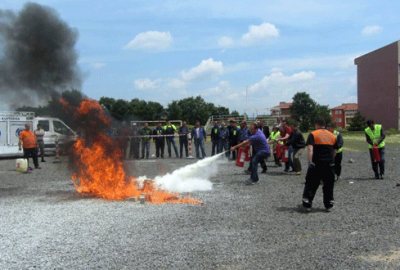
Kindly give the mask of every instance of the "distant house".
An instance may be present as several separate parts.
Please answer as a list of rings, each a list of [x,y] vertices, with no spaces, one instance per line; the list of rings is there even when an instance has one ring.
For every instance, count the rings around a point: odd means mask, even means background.
[[[271,116],[274,116],[279,117],[283,119],[288,118],[290,118],[291,115],[290,110],[290,105],[291,107],[293,103],[280,102],[279,105],[274,107],[270,109],[271,113]]]
[[[332,122],[336,123],[338,128],[345,128],[349,126],[350,124],[351,118],[353,118],[358,109],[358,105],[355,103],[343,103],[342,105],[335,107],[331,109],[332,113],[331,112],[332,118]]]
[[[359,111],[367,120],[371,119],[378,123],[383,125],[387,129],[391,128],[400,129],[400,40],[368,53],[355,59],[354,62],[357,67],[357,86]]]

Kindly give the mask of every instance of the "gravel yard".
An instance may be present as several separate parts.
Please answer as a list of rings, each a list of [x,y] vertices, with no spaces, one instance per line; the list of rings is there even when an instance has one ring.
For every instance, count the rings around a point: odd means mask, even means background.
[[[315,199],[312,213],[298,212],[297,205],[301,202],[306,166],[306,154],[302,156],[303,174],[299,176],[283,172],[283,168],[273,167],[273,162],[268,162],[268,173],[260,176],[260,184],[248,187],[244,183],[248,176],[243,173],[243,168],[236,167],[233,161],[220,165],[218,173],[210,179],[214,183],[211,191],[193,192],[193,197],[202,201],[204,205],[176,204],[153,205],[127,201],[111,201],[78,194],[73,185],[65,156],[62,163],[53,163],[54,157],[47,157],[47,163],[41,163],[42,169],[27,173],[15,172],[15,159],[0,159],[0,269],[400,269],[400,187],[395,184],[399,182],[400,162],[399,146],[387,145],[386,158],[386,176],[384,180],[374,180],[368,153],[366,144],[363,152],[344,151],[342,180],[335,184],[335,209],[329,213],[324,212],[321,187]],[[126,165],[133,176],[146,175],[151,178],[197,161],[193,159],[168,159],[126,160]],[[211,145],[207,143],[207,153],[211,152]],[[347,163],[350,158],[355,163]]]

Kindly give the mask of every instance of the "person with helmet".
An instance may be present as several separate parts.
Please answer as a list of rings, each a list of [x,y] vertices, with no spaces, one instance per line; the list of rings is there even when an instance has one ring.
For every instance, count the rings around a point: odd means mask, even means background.
[[[367,126],[368,126],[365,130],[366,140],[369,145],[369,149],[370,157],[372,165],[372,168],[375,174],[375,179],[383,179],[385,171],[384,164],[385,166],[385,143],[384,141],[385,137],[385,133],[381,125],[375,124],[373,120],[367,120]],[[380,157],[380,161],[376,162],[374,159],[372,150],[375,145],[378,149]],[[378,169],[378,164],[379,166],[379,172]]]

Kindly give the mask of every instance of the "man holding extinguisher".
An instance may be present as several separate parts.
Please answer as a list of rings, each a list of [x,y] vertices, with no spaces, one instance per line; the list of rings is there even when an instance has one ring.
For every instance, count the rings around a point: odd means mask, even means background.
[[[373,170],[375,174],[375,179],[383,179],[385,170],[384,171],[385,157],[385,144],[384,140],[385,138],[385,134],[382,125],[375,124],[373,120],[367,120],[367,126],[368,126],[365,130],[366,140],[369,145],[369,151]],[[379,153],[380,160],[373,156],[373,151],[374,147],[376,147]],[[378,169],[378,164],[379,166],[379,172]]]
[[[292,130],[288,125],[287,121],[283,119],[282,123],[282,127],[280,131],[280,138],[277,139],[277,141],[281,141],[285,144],[288,140],[292,131]],[[285,162],[285,167],[284,171],[288,173],[291,166],[293,172],[295,172],[294,163],[293,165],[292,155],[293,151],[294,151],[292,146],[289,146],[288,149],[288,160],[289,161]]]
[[[253,122],[250,127],[250,131],[252,135],[246,140],[239,144],[231,148],[231,151],[235,151],[236,149],[250,145],[254,146],[255,153],[252,157],[250,167],[250,178],[246,182],[247,185],[253,185],[259,182],[258,171],[258,163],[265,163],[265,159],[270,156],[270,149],[266,138],[262,131],[258,129],[257,124]]]

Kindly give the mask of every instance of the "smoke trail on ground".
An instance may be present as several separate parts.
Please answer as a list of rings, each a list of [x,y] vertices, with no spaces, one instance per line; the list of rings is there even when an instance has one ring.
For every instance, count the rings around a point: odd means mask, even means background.
[[[184,192],[203,191],[212,190],[212,183],[209,179],[217,174],[219,165],[227,162],[225,158],[220,157],[225,153],[222,153],[217,155],[200,160],[196,163],[185,166],[163,176],[159,176],[155,177],[155,182],[160,185],[161,185],[163,189],[173,192]]]

